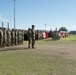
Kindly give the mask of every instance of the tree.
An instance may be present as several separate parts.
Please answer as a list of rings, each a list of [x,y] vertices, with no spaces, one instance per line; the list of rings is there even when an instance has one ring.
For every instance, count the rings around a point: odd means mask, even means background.
[[[67,31],[66,27],[62,27],[58,29],[60,30],[58,31]]]

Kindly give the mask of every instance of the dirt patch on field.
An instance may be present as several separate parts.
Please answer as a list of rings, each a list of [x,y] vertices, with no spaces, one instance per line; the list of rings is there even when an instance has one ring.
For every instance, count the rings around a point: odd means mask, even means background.
[[[36,49],[31,49],[33,48],[29,49],[27,45],[23,44],[24,45],[14,46],[2,48],[1,47],[0,51],[23,51],[30,50],[34,51],[43,55],[56,55],[64,57],[69,60],[69,59],[74,60],[76,60],[76,44],[51,44],[53,45],[49,44],[51,45],[47,44],[36,44]]]
[[[40,52],[41,54],[52,55],[56,55],[64,57],[69,60],[69,59],[74,60],[76,60],[76,44],[66,44],[68,45],[64,44],[54,44],[56,45],[52,44],[54,45],[37,45],[37,50],[40,50],[36,52]]]

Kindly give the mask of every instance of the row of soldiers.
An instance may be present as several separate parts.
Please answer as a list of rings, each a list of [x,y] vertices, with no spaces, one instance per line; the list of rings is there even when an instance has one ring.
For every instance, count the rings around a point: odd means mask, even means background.
[[[9,46],[13,46],[23,44],[24,38],[24,31],[19,29],[20,30],[14,29],[11,30],[8,28],[9,29],[0,27],[0,49],[2,47]]]

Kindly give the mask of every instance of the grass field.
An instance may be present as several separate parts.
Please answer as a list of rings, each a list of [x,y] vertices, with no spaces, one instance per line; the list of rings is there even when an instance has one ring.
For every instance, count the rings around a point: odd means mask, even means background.
[[[26,44],[29,42],[25,41],[24,40],[24,45],[20,47],[18,47],[15,49],[14,50],[15,46],[12,50],[11,48],[9,49],[10,48],[4,49],[5,50],[0,49],[0,75],[76,75],[76,60],[73,60],[65,58],[64,55],[66,56],[67,54],[62,55],[64,56],[56,54],[55,55],[55,51],[52,55],[51,48],[53,46],[56,46],[56,44],[59,50],[59,46],[62,45],[67,44],[65,45],[71,44],[73,47],[73,44],[75,49],[76,41],[76,36],[74,35],[70,35],[70,36],[65,38],[61,38],[61,40],[57,41],[51,41],[51,38],[43,40],[36,41],[36,46],[40,48],[34,49],[29,49],[25,48],[28,46]],[[64,47],[63,51],[65,48],[66,50],[68,49]],[[44,46],[49,46],[47,47]],[[49,47],[50,49],[47,48]],[[50,46],[51,44],[51,47]]]
[[[63,43],[67,44],[72,43],[76,43],[76,35],[69,35],[69,36],[65,38],[66,37],[64,37],[57,41],[52,41],[52,38],[41,40],[36,41],[36,44],[52,44]],[[24,41],[24,42],[26,45],[28,41]]]

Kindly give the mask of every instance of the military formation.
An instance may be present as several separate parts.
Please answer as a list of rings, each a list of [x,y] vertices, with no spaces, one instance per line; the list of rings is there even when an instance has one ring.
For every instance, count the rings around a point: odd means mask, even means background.
[[[11,46],[15,46],[23,44],[24,36],[24,31],[19,29],[18,30],[16,29],[9,30],[11,29],[7,28],[9,29],[1,27],[0,27],[0,48],[4,47],[8,46],[7,47]]]

